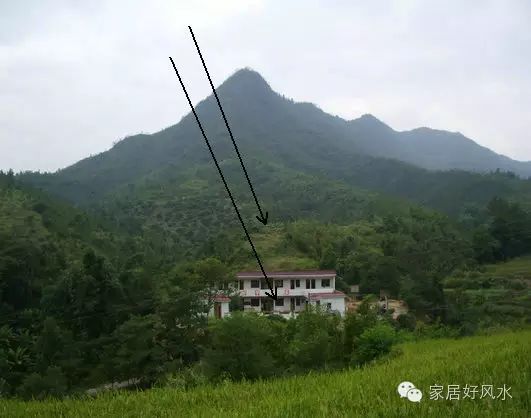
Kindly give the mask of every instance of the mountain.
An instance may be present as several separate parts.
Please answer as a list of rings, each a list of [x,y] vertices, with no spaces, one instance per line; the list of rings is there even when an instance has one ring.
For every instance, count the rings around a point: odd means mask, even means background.
[[[349,121],[355,141],[362,152],[379,157],[392,158],[433,170],[445,170],[458,169],[484,173],[497,170],[513,172],[523,177],[531,177],[531,162],[517,161],[496,153],[457,132],[451,132],[424,127],[400,132],[394,130],[371,115],[364,115],[358,119]]]
[[[234,134],[258,194],[268,208],[274,206],[276,219],[287,219],[304,214],[326,219],[342,215],[366,213],[376,206],[387,206],[377,199],[399,198],[455,214],[468,205],[484,205],[494,197],[531,196],[531,183],[503,173],[476,174],[463,171],[430,171],[388,156],[407,155],[410,148],[400,144],[417,142],[425,130],[398,133],[368,114],[355,121],[348,121],[329,115],[310,103],[297,103],[274,92],[263,78],[255,71],[244,69],[236,72],[217,89]],[[23,173],[19,178],[77,204],[120,208],[116,216],[137,218],[142,211],[142,221],[173,211],[171,216],[176,218],[178,206],[169,203],[192,200],[197,210],[203,204],[232,220],[231,210],[195,120],[190,112],[178,123],[152,135],[136,135],[122,140],[109,150],[51,174]],[[214,98],[210,96],[195,106],[219,161],[228,169],[229,184],[236,189],[240,203],[250,202],[248,189]],[[448,133],[455,141],[459,142],[459,136]],[[352,206],[352,199],[365,203]],[[426,137],[437,137],[433,130]],[[439,146],[443,142],[427,139]],[[148,208],[150,201],[156,206]]]

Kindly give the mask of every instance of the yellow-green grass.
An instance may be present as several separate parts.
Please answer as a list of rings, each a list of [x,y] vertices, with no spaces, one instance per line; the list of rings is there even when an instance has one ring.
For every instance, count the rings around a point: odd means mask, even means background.
[[[290,270],[299,270],[314,269],[318,268],[318,263],[306,255],[301,251],[286,243],[284,227],[279,224],[273,224],[266,229],[252,235],[253,242],[264,263],[264,267],[269,271]],[[241,268],[243,270],[257,270],[258,268],[255,258],[249,252],[250,258]]]
[[[320,373],[259,382],[229,383],[214,387],[202,387],[186,391],[177,389],[154,389],[141,392],[106,393],[96,398],[23,402],[16,400],[0,401],[0,417],[32,417],[36,416],[87,417],[99,416],[112,417],[234,417],[287,417],[312,416],[333,417],[337,416],[384,417],[406,416],[425,417],[527,417],[531,408],[529,391],[530,387],[531,331],[520,331],[487,336],[479,336],[456,340],[446,339],[421,341],[400,346],[401,354],[364,368],[340,372]],[[508,386],[513,399],[429,400],[429,386],[436,385],[480,385]],[[396,386],[403,380],[411,381],[425,393],[421,403],[414,403],[398,396]]]
[[[519,257],[504,263],[493,264],[486,267],[486,271],[495,275],[504,276],[515,277],[519,277],[523,279],[531,279],[531,256],[526,256],[524,257]]]

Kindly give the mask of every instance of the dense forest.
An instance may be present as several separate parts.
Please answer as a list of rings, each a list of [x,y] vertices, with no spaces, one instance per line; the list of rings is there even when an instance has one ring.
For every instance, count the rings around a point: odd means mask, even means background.
[[[508,285],[514,295],[520,295],[521,303],[508,310],[506,300],[496,315],[492,315],[492,302],[464,299],[468,288],[493,288],[492,279],[485,276],[483,264],[509,261],[527,253],[531,247],[531,213],[518,203],[495,197],[483,209],[469,208],[456,218],[403,201],[349,188],[329,180],[316,180],[306,176],[296,177],[300,185],[320,181],[322,188],[315,185],[313,207],[309,208],[302,194],[286,194],[283,199],[293,216],[277,219],[266,231],[253,230],[253,238],[269,269],[288,268],[335,268],[340,276],[339,289],[357,282],[366,296],[385,288],[409,305],[411,312],[393,320],[389,314],[382,317],[369,302],[343,320],[322,312],[309,310],[293,321],[237,314],[238,302],[234,297],[232,318],[221,321],[207,321],[209,302],[203,291],[221,280],[232,282],[235,270],[255,266],[249,247],[234,223],[217,219],[225,227],[214,230],[212,215],[218,213],[201,190],[201,175],[196,182],[180,185],[181,206],[154,210],[164,202],[165,191],[135,200],[144,207],[103,205],[89,213],[24,184],[11,172],[0,174],[0,392],[5,395],[38,397],[76,393],[108,383],[132,379],[142,386],[158,385],[189,386],[226,379],[238,380],[298,373],[313,369],[356,366],[389,351],[395,342],[425,336],[469,334],[483,326],[523,323],[529,317],[528,282],[516,280]],[[295,179],[281,171],[271,183],[290,182]],[[190,218],[196,221],[190,229],[182,228]],[[154,192],[146,178],[145,193]],[[167,229],[174,229],[173,235],[164,235]]]

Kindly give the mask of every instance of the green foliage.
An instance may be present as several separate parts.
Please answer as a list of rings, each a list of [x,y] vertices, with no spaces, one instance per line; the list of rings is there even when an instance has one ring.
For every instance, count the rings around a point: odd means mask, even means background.
[[[66,378],[59,367],[51,366],[47,368],[44,374],[32,373],[25,378],[20,389],[20,394],[26,398],[43,399],[51,396],[58,397],[65,394],[67,390],[67,385]]]
[[[209,330],[210,336],[210,343],[204,354],[203,359],[206,375],[212,378],[219,379],[227,377],[233,380],[250,379],[270,376],[275,373],[275,366],[271,352],[267,349],[268,341],[271,335],[269,321],[265,318],[252,315],[235,314],[227,319],[213,322]]]
[[[469,333],[481,327],[516,324],[528,322],[531,315],[531,298],[529,292],[529,280],[531,276],[531,259],[527,257],[522,257],[506,262],[484,266],[481,270],[473,269],[455,273],[444,280],[444,290],[449,308],[445,319],[448,324],[465,326]]]
[[[531,189],[530,182],[518,179],[513,173],[494,172],[482,175],[461,171],[428,171],[410,164],[439,169],[473,169],[484,173],[500,168],[530,175],[529,164],[503,160],[497,155],[474,145],[464,137],[452,133],[422,129],[404,133],[396,132],[370,116],[348,122],[325,113],[315,106],[305,103],[295,103],[273,92],[260,76],[243,70],[221,86],[217,91],[223,99],[225,111],[229,117],[253,182],[271,215],[283,220],[316,217],[323,221],[333,220],[332,216],[353,218],[367,207],[374,213],[389,209],[391,202],[374,198],[363,189],[407,199],[457,215],[466,204],[485,204],[495,196],[529,198]],[[92,206],[95,200],[106,209],[116,206],[108,215],[128,228],[145,227],[153,223],[167,232],[176,220],[171,210],[186,214],[178,226],[192,236],[210,232],[209,218],[213,226],[231,218],[229,202],[217,203],[224,194],[193,117],[190,113],[177,124],[152,135],[135,135],[119,141],[112,149],[81,161],[54,174],[25,173],[19,178],[74,202]],[[197,111],[215,152],[229,178],[231,186],[243,193],[246,185],[214,100],[210,97],[197,105]],[[125,190],[130,197],[125,199],[115,196]],[[459,155],[459,162],[451,162],[455,155]],[[461,162],[466,155],[468,164]]]
[[[436,321],[432,323],[417,322],[414,333],[416,338],[423,339],[455,338],[459,336],[459,330],[454,327],[451,327],[440,322],[440,321]]]
[[[48,317],[43,321],[41,333],[37,339],[35,345],[35,351],[37,359],[37,370],[45,371],[49,367],[57,363],[61,356],[64,348],[69,342],[53,317]]]
[[[356,364],[365,363],[389,353],[393,344],[397,341],[396,333],[393,327],[385,323],[379,323],[374,326],[363,331],[355,343],[355,350],[353,355],[353,359]]]
[[[351,363],[353,346],[356,350],[357,364],[362,364],[386,353],[392,344],[399,340],[395,338],[384,341],[385,347],[378,351],[379,346],[370,333],[361,340],[361,335],[379,325],[381,319],[372,308],[355,314],[350,314],[343,321],[339,316],[331,315],[320,309],[309,306],[295,318],[287,321],[280,317],[266,317],[253,314],[233,313],[231,317],[212,322],[209,328],[209,334],[201,360],[203,371],[209,379],[217,381],[225,379],[238,380],[245,379],[250,380],[272,376],[306,372],[311,370],[341,368]],[[177,380],[186,378],[177,374]]]
[[[504,260],[525,254],[531,247],[531,212],[527,212],[519,205],[515,203],[511,203],[503,199],[495,198],[489,203],[488,208],[492,221],[489,229],[493,238],[499,243],[495,249],[497,258]]]
[[[362,302],[356,312],[349,312],[346,316],[344,323],[344,357],[345,361],[350,362],[354,352],[358,339],[363,332],[377,324],[378,320],[377,308],[372,303],[372,297],[366,297]]]
[[[414,315],[410,313],[406,313],[404,314],[398,315],[397,320],[397,324],[400,329],[412,331],[415,329],[416,325],[416,319]]]
[[[287,364],[293,365],[294,370],[305,370],[318,369],[329,366],[342,360],[342,340],[343,336],[340,327],[340,322],[338,317],[326,313],[310,306],[297,317],[290,325],[292,331],[292,335],[288,344],[287,353]]]
[[[368,367],[262,381],[229,383],[213,387],[208,385],[186,390],[172,388],[104,394],[94,399],[87,398],[58,400],[53,398],[42,402],[23,402],[19,400],[0,400],[0,415],[9,417],[54,416],[84,417],[89,416],[135,416],[140,412],[148,416],[162,416],[170,414],[177,416],[194,416],[263,417],[265,410],[270,417],[293,417],[311,414],[326,416],[389,416],[391,411],[407,416],[438,417],[476,417],[527,416],[529,411],[529,387],[531,332],[521,331],[459,339],[426,340],[419,342],[411,342],[400,346],[402,354],[395,358]],[[512,399],[458,401],[431,401],[428,396],[430,386],[436,384],[475,384],[491,384],[497,387],[506,384],[511,387]],[[396,386],[408,376],[425,393],[421,403],[413,403],[399,397],[396,392]]]
[[[112,342],[105,347],[107,361],[106,372],[111,379],[127,380],[134,378],[141,378],[147,382],[152,382],[163,372],[165,363],[167,359],[163,343],[164,342],[162,325],[158,316],[152,314],[141,317],[133,316],[113,331]]]
[[[206,386],[210,381],[199,365],[194,365],[164,376],[159,380],[158,385],[164,387],[185,390],[200,386]]]
[[[428,323],[414,326],[416,338],[469,334],[483,327],[497,325],[496,318],[511,318],[518,323],[529,316],[527,277],[487,273],[478,263],[512,257],[526,250],[529,214],[523,204],[497,199],[484,209],[481,205],[496,187],[476,196],[459,221],[425,208],[360,189],[343,173],[335,170],[348,162],[337,155],[338,167],[327,166],[327,177],[314,170],[320,159],[312,153],[311,162],[290,154],[287,160],[251,161],[267,208],[274,216],[265,230],[248,223],[253,239],[267,269],[331,268],[338,270],[337,288],[347,291],[350,284],[359,284],[364,295],[386,289],[395,297],[406,300],[411,313],[395,321],[375,311],[368,302],[343,319],[310,309],[291,321],[234,314],[232,318],[207,324],[212,294],[222,288],[226,293],[237,269],[256,269],[256,261],[241,232],[210,162],[157,169],[124,186],[122,182],[131,172],[102,186],[96,176],[92,187],[113,192],[92,205],[89,214],[20,184],[14,174],[0,175],[0,389],[5,396],[41,397],[68,394],[131,378],[140,380],[144,386],[167,380],[177,387],[189,387],[209,381],[255,379],[363,363],[388,352],[391,344],[410,338],[417,316]],[[255,208],[238,178],[240,167],[228,156],[223,162],[227,177],[236,185],[235,192],[246,220],[254,217]],[[525,190],[522,182],[492,174],[486,183],[501,181],[511,190]],[[427,190],[413,182],[411,200]],[[469,174],[453,173],[448,176],[458,182]],[[450,213],[461,204],[455,200],[446,208]],[[86,190],[81,185],[75,196],[81,199]],[[354,157],[354,170],[365,170]],[[388,325],[401,329],[391,336]],[[416,171],[411,167],[399,166],[410,174]]]

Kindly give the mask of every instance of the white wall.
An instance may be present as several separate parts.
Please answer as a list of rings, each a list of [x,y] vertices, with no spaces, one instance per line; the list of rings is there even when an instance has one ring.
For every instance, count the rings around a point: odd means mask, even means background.
[[[222,318],[229,314],[229,302],[221,302],[221,316]]]
[[[338,311],[343,317],[345,313],[345,299],[343,298],[339,298],[335,297],[337,298],[328,298],[330,299],[322,298],[320,300],[320,305],[321,307],[326,309],[328,303],[332,304],[330,309],[334,311]],[[313,305],[317,305],[316,301],[312,301],[311,304]]]

